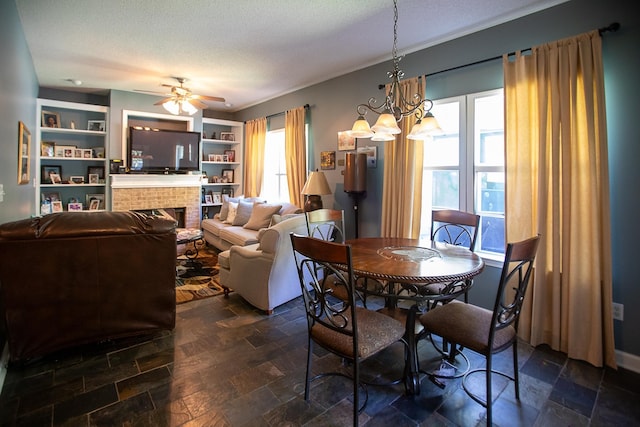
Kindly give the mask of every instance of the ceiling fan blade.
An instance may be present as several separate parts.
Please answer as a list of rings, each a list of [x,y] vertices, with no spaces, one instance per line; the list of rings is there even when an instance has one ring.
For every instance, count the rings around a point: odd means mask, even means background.
[[[150,94],[167,96],[170,95],[165,92],[161,92],[153,91],[142,90],[134,89],[135,92],[147,93]]]
[[[171,101],[175,99],[174,97],[167,97],[153,104],[156,105],[161,105],[166,102],[169,101]]]
[[[189,103],[190,103],[195,107],[201,109],[206,109],[208,106],[204,103],[200,101],[193,97],[190,100],[189,98]]]
[[[193,98],[205,100],[220,102],[225,102],[225,98],[219,97],[210,96],[202,95],[193,95]]]

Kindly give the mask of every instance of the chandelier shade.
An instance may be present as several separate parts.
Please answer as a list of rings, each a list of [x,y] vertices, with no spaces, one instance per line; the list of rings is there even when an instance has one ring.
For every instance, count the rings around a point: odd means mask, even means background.
[[[399,67],[400,59],[397,54],[397,25],[398,17],[397,0],[393,0],[394,19],[392,59],[393,69],[386,74],[391,80],[387,94],[380,105],[373,96],[367,103],[358,104],[357,109],[358,117],[349,134],[357,138],[373,138],[376,134],[393,135],[400,134],[401,130],[398,124],[403,118],[414,115],[416,119],[416,123],[407,137],[411,139],[423,139],[439,128],[436,119],[430,111],[433,106],[433,102],[415,93],[408,100],[400,89],[400,80],[404,77],[404,73]],[[379,115],[374,126],[370,127],[364,115],[369,111]],[[391,140],[389,139],[373,139],[377,140]]]

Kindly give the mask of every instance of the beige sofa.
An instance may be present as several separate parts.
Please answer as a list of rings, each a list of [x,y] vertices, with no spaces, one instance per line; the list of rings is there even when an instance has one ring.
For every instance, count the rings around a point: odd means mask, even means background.
[[[258,236],[261,229],[269,227],[273,214],[283,217],[295,213],[303,212],[300,208],[290,203],[268,203],[256,198],[225,198],[221,211],[212,218],[202,220],[201,225],[205,241],[221,251],[227,251],[232,245],[245,246],[258,243]],[[234,217],[229,221],[229,202],[237,205]]]
[[[289,233],[307,235],[306,220],[304,214],[297,214],[274,225],[260,232],[259,242],[246,246],[232,246],[229,250],[219,253],[218,260],[220,269],[219,276],[221,285],[230,288],[235,292],[241,295],[247,302],[269,314],[278,306],[287,302],[301,295],[301,291],[297,275]]]

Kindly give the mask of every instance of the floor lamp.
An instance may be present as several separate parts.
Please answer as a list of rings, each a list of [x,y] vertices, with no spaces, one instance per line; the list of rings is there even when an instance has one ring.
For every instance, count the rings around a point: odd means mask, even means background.
[[[354,200],[355,228],[355,238],[359,238],[359,201],[366,196],[366,189],[367,157],[365,153],[347,153],[345,159],[344,187],[344,191],[350,195]]]

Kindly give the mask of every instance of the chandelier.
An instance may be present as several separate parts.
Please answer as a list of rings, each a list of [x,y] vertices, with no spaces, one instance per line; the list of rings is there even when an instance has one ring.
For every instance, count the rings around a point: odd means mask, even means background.
[[[423,139],[428,135],[440,129],[436,119],[430,111],[433,106],[433,101],[422,97],[417,93],[407,99],[400,89],[400,80],[404,77],[404,73],[399,67],[400,59],[397,55],[397,25],[398,17],[397,0],[394,0],[394,25],[393,30],[394,34],[392,54],[393,70],[386,73],[391,82],[388,93],[385,97],[383,103],[379,104],[375,97],[371,97],[366,104],[358,104],[357,109],[358,117],[349,133],[356,138],[371,138],[376,141],[394,140],[396,134],[402,133],[398,123],[405,117],[414,115],[417,120],[411,131],[407,136],[408,139]],[[372,128],[364,117],[368,110],[380,115]]]

